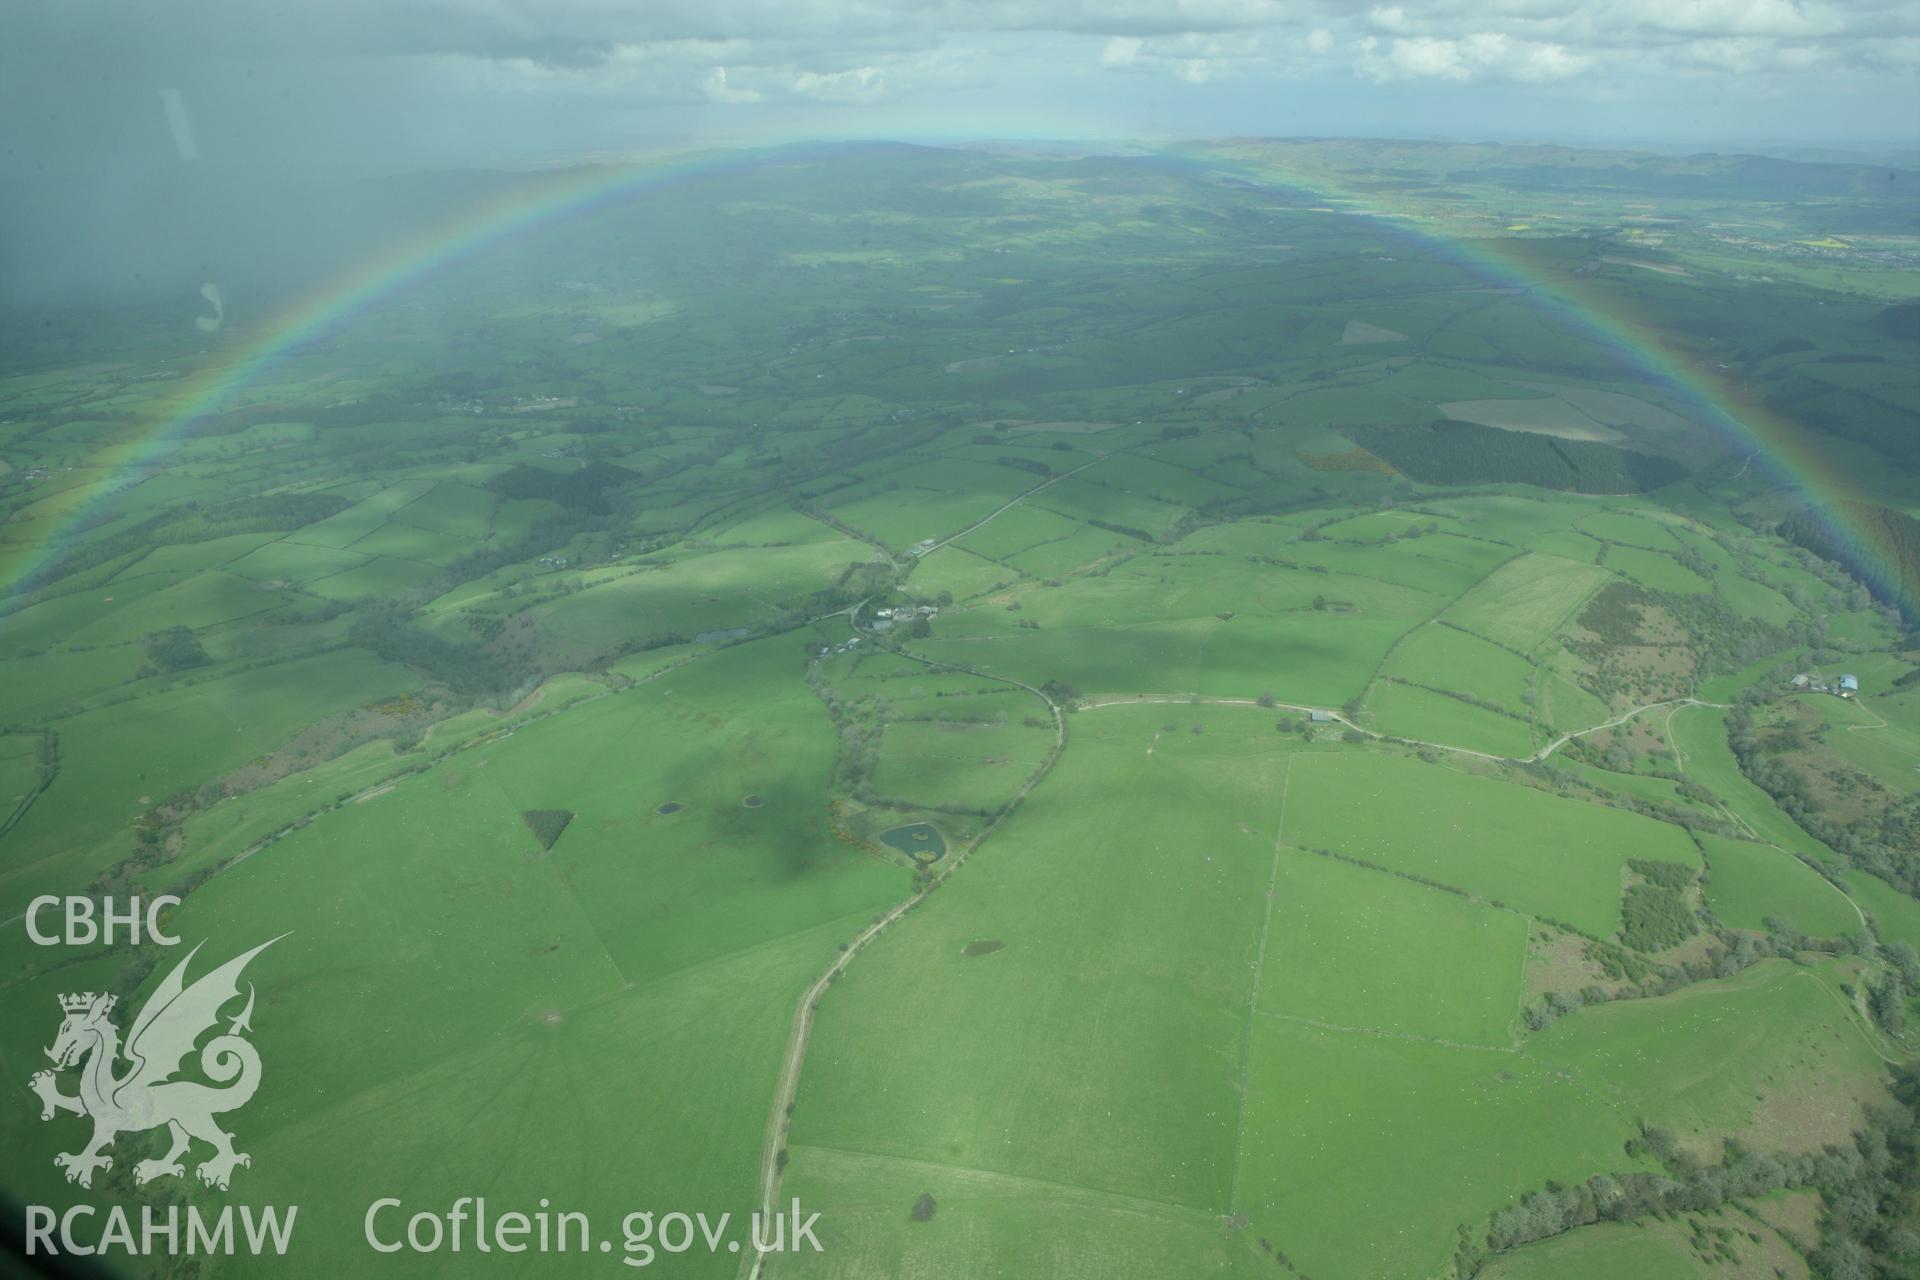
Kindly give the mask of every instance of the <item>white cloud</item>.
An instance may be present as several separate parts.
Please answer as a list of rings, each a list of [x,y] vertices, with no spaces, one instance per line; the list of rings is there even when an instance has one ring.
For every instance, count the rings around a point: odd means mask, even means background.
[[[1361,42],[1360,73],[1375,80],[1422,79],[1461,81],[1492,79],[1534,83],[1563,79],[1580,74],[1592,61],[1559,45],[1514,39],[1502,33],[1480,31],[1453,39],[1428,36],[1396,37],[1384,44],[1371,36]]]
[[[877,98],[887,90],[886,77],[880,69],[869,65],[839,71],[824,73],[803,70],[793,76],[790,85],[792,92],[800,96],[830,102],[856,102]]]
[[[727,67],[715,66],[701,83],[701,90],[709,100],[720,103],[740,104],[763,102],[764,96],[761,92],[751,89],[735,87],[729,84]]]

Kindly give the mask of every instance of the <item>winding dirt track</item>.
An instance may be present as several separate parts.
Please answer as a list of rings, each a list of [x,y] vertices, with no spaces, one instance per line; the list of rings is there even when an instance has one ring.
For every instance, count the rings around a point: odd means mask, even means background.
[[[796,1009],[763,1139],[757,1210],[768,1223],[776,1211],[782,1169],[780,1155],[812,1033],[815,1008],[826,990],[867,944],[925,900],[936,886],[954,872],[1051,771],[1067,743],[1065,718],[1059,705],[1037,688],[1020,681],[955,664],[933,661],[896,649],[899,656],[937,670],[953,671],[1009,685],[1033,694],[1047,706],[1054,723],[1055,743],[1046,760],[1031,773],[1009,802],[977,834],[954,853],[940,877],[865,927],[803,994]],[[749,1280],[758,1280],[763,1275],[768,1254],[756,1251],[751,1257],[743,1257],[740,1275]]]

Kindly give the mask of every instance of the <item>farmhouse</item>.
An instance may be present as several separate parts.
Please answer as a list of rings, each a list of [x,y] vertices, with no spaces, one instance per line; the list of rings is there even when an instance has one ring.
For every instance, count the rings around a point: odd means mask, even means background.
[[[1854,698],[1860,690],[1857,676],[1843,673],[1834,683],[1827,683],[1824,677],[1802,673],[1794,675],[1789,683],[1793,691],[1829,694],[1848,699]]]
[[[1334,717],[1330,711],[1316,709],[1309,712],[1309,716],[1310,722],[1317,723],[1325,723],[1333,721]]]

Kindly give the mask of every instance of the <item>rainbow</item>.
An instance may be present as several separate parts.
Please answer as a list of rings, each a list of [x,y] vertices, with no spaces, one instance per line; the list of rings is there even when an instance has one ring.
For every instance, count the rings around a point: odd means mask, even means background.
[[[117,488],[116,481],[151,470],[161,452],[203,420],[227,409],[236,396],[293,353],[466,258],[518,236],[683,181],[806,159],[805,147],[697,153],[644,162],[573,168],[530,175],[505,195],[477,205],[453,220],[397,242],[296,301],[214,363],[184,378],[150,431],[96,454],[88,464],[108,479],[67,510],[58,535],[43,540],[37,552],[0,571],[0,589],[20,591],[59,549],[65,535],[88,519]],[[1835,545],[1846,547],[1879,596],[1920,617],[1920,586],[1881,537],[1850,513],[1849,501],[1861,496],[1818,439],[1743,396],[1704,362],[1666,342],[1650,318],[1635,313],[1627,300],[1593,280],[1549,279],[1503,241],[1449,237],[1413,209],[1400,209],[1379,225],[1451,260],[1491,284],[1524,290],[1575,330],[1613,350],[1629,368],[1665,387],[1772,481],[1800,492]],[[1308,181],[1274,167],[1270,158],[1231,143],[1225,149],[1187,148],[1172,162],[1312,193],[1323,201],[1357,210],[1380,207],[1379,194],[1340,191],[1318,174]]]
[[[1741,474],[1752,471],[1796,493],[1833,547],[1843,548],[1852,570],[1865,575],[1874,594],[1895,604],[1909,618],[1920,617],[1920,586],[1914,567],[1904,563],[1883,532],[1868,525],[1854,511],[1871,501],[1839,463],[1833,444],[1791,422],[1741,390],[1703,358],[1668,340],[1655,318],[1637,311],[1630,300],[1600,277],[1546,276],[1523,255],[1526,241],[1445,235],[1428,214],[1408,204],[1395,209],[1379,193],[1338,190],[1319,175],[1306,183],[1235,148],[1216,153],[1201,153],[1217,169],[1224,168],[1245,179],[1260,179],[1358,210],[1384,210],[1392,216],[1378,220],[1382,231],[1410,238],[1418,247],[1435,250],[1490,285],[1520,289],[1574,331],[1610,350],[1629,369],[1663,387],[1738,454],[1746,455]]]
[[[722,151],[678,155],[662,160],[574,167],[527,174],[506,193],[462,212],[458,217],[400,240],[361,261],[341,276],[283,306],[279,313],[210,364],[182,378],[151,428],[130,441],[95,451],[86,465],[105,478],[63,513],[60,529],[31,554],[0,567],[0,595],[20,592],[60,552],[64,539],[96,514],[128,478],[152,471],[164,451],[200,423],[232,407],[229,402],[300,348],[329,336],[385,302],[479,252],[563,220],[579,216],[682,181],[750,169],[767,161],[766,151]],[[804,159],[804,152],[783,151],[778,155],[790,162]]]

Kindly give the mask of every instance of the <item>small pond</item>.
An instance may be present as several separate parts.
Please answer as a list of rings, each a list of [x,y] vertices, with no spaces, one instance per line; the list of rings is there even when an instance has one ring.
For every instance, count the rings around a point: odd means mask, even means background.
[[[938,829],[927,823],[916,823],[891,829],[881,834],[880,839],[883,843],[904,853],[921,862],[935,861],[946,854],[946,844]]]

